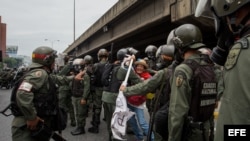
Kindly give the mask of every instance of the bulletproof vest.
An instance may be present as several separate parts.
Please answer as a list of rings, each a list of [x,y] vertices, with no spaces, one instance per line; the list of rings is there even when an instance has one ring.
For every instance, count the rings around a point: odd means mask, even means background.
[[[84,87],[82,84],[82,81],[73,80],[72,85],[72,96],[75,97],[81,97],[83,95]]]
[[[94,78],[95,76],[94,82],[94,86],[99,87],[103,87],[102,81],[99,79],[102,78],[102,73],[103,75],[105,64],[107,63],[96,63],[95,68],[96,66],[96,71],[94,73]]]
[[[37,115],[41,117],[46,116],[56,115],[56,107],[58,103],[58,99],[56,93],[57,88],[55,84],[53,82],[50,77],[48,77],[49,85],[49,89],[48,93],[39,93],[39,90],[36,90],[32,89],[35,95],[34,96],[34,100],[33,100],[37,113]],[[20,85],[23,81],[28,72],[26,73],[16,81],[12,90],[10,101],[11,101],[11,108],[10,106],[11,111],[14,116],[21,116],[23,115],[18,106],[16,100],[16,93]]]
[[[56,115],[57,111],[58,100],[57,93],[57,87],[53,81],[50,77],[50,75],[48,75],[49,88],[48,92],[43,93],[38,90],[34,90],[35,95],[34,98],[33,102],[37,112],[37,115],[41,117],[48,116]],[[47,85],[47,83],[44,84]]]
[[[123,80],[118,80],[116,76],[117,74],[117,72],[120,67],[120,65],[116,65],[112,64],[113,65],[112,69],[109,73],[108,80],[107,79],[108,83],[104,86],[103,90],[106,91],[110,92],[117,93],[119,92],[119,88],[122,83]]]
[[[171,83],[170,85],[171,79],[170,81],[171,77],[172,79],[173,69],[171,64],[165,72],[166,73],[164,83],[165,83],[163,89],[161,93],[162,95],[159,102],[160,102],[160,107],[162,107],[165,103],[169,102],[170,98],[171,88]]]
[[[193,75],[190,81],[191,87],[192,96],[190,105],[189,116],[193,117],[194,121],[204,122],[205,121],[209,119],[210,119],[213,114],[216,102],[217,92],[217,83],[216,76],[213,64],[200,65],[199,63],[193,60],[189,59],[183,62],[183,63],[188,65],[192,70],[193,71]]]

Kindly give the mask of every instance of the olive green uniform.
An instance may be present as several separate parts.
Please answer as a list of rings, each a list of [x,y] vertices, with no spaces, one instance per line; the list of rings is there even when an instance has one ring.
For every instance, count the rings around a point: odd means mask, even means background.
[[[171,85],[171,93],[170,98],[169,115],[168,122],[169,136],[168,141],[181,141],[182,136],[183,132],[183,128],[185,117],[187,117],[189,111],[192,95],[191,91],[192,85],[191,87],[190,81],[192,78],[193,74],[193,70],[186,64],[180,64],[180,65],[176,67],[174,73],[173,77],[173,81]],[[196,128],[192,128],[190,132],[191,132],[191,136],[188,136],[187,141],[203,141],[203,137],[202,132],[201,130]],[[203,123],[204,129],[203,131],[206,139],[208,140],[208,136],[210,127],[210,121],[208,120],[204,122]],[[200,55],[196,54],[189,56],[188,60],[189,59],[193,60],[197,62],[201,65],[207,64],[208,63],[204,61],[200,61]]]
[[[94,92],[92,96],[93,96],[93,110],[92,121],[92,125],[97,128],[98,128],[98,127],[100,123],[100,117],[102,109],[102,100],[103,86],[93,86],[94,88]],[[100,71],[96,69],[100,69],[102,68],[98,68],[98,64],[95,64],[93,68],[94,68],[94,74],[98,72]],[[108,62],[106,61],[102,60],[99,63],[104,65]],[[96,80],[94,81],[101,81],[101,78],[95,78]]]
[[[104,90],[102,96],[103,105],[106,115],[105,120],[106,118],[107,128],[107,129],[109,133],[110,139],[108,140],[111,140],[112,133],[110,125],[111,125],[111,121],[113,114],[115,110],[116,105],[116,101],[118,94],[118,93],[109,92]],[[132,81],[131,82],[131,83],[136,84],[142,81],[139,76],[132,71],[131,70],[128,80]],[[127,71],[119,66],[116,67],[120,67],[117,71],[116,76],[118,80],[123,81],[125,78]],[[117,91],[119,91],[118,89]]]
[[[33,138],[32,139],[30,130],[25,126],[27,120],[34,120],[37,116],[37,112],[34,106],[33,99],[42,95],[48,95],[49,87],[48,78],[50,77],[53,81],[55,83],[59,85],[65,85],[69,83],[73,78],[74,77],[67,77],[69,78],[53,75],[49,75],[45,70],[41,69],[33,69],[27,75],[24,79],[23,82],[28,82],[26,83],[32,84],[32,88],[30,92],[28,89],[25,91],[26,88],[20,89],[20,86],[17,92],[17,96],[16,97],[17,103],[23,115],[24,116],[20,116],[14,117],[14,118],[12,122],[12,129],[11,127],[12,135],[12,140],[15,141],[35,141],[37,140]],[[51,117],[42,117],[46,124],[49,126],[51,125],[50,120],[51,122]]]
[[[215,138],[215,141],[224,141],[224,125],[228,124],[237,125],[250,125],[250,114],[249,110],[250,106],[250,94],[249,79],[250,81],[249,69],[250,68],[246,66],[250,63],[249,60],[250,49],[249,48],[250,41],[249,28],[248,31],[248,35],[243,36],[240,40],[245,42],[236,42],[231,49],[227,58],[227,60],[224,66],[224,80],[225,88],[221,100],[221,105],[217,122]]]
[[[90,94],[90,78],[88,74],[86,72],[83,77],[83,80],[81,80],[81,84],[84,89],[83,90],[82,96],[80,97],[75,97],[73,93],[72,100],[72,102],[74,109],[77,125],[79,127],[80,127],[84,128],[86,124],[86,120],[88,113],[87,114],[88,109],[87,104],[82,105],[81,103],[80,105],[80,101],[83,99],[87,101],[88,98]]]
[[[71,122],[71,126],[75,126],[76,125],[75,116],[74,110],[71,97],[72,97],[72,93],[71,88],[67,83],[67,85],[59,86],[59,107],[62,107],[65,111],[69,113]]]

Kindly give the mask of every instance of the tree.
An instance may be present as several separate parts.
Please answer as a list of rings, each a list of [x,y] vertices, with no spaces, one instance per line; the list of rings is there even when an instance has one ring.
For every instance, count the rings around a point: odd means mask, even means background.
[[[7,67],[10,68],[17,68],[18,67],[20,63],[20,59],[14,58],[10,58],[12,57],[8,58],[4,58],[3,61],[6,65],[7,63]]]

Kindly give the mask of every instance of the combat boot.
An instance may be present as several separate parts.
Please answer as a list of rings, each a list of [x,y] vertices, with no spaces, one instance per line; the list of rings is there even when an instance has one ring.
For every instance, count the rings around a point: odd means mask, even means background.
[[[75,135],[85,134],[85,130],[84,127],[78,127],[74,130],[70,132],[72,133],[70,134]]]
[[[93,126],[89,128],[88,127],[88,132],[93,133],[99,133],[99,127],[97,126]]]
[[[73,127],[77,126],[76,125],[76,121],[75,120],[71,120],[71,124],[69,124]]]

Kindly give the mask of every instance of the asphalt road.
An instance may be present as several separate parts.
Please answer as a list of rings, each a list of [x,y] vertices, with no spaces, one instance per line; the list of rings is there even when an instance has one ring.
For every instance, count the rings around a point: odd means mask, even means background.
[[[71,127],[70,125],[70,120],[66,129],[62,132],[62,136],[69,141],[108,141],[108,136],[107,127],[105,121],[101,121],[99,133],[97,134],[95,134],[87,132],[87,129],[92,126],[91,125],[90,123],[91,117],[91,113],[89,113],[89,115],[87,119],[87,123],[85,128],[86,132],[86,133],[81,135],[75,136],[73,136],[69,133],[76,127]],[[0,117],[0,141],[11,141],[11,122],[13,118],[13,116],[11,116],[5,117],[5,116],[1,114]],[[0,89],[0,110],[4,109],[9,103],[11,90],[6,90],[5,88],[1,88],[3,89]],[[127,141],[134,141],[135,139],[134,135],[127,135]],[[147,112],[145,112],[145,115],[147,119],[149,118]],[[103,118],[103,109],[102,112],[101,118]]]

